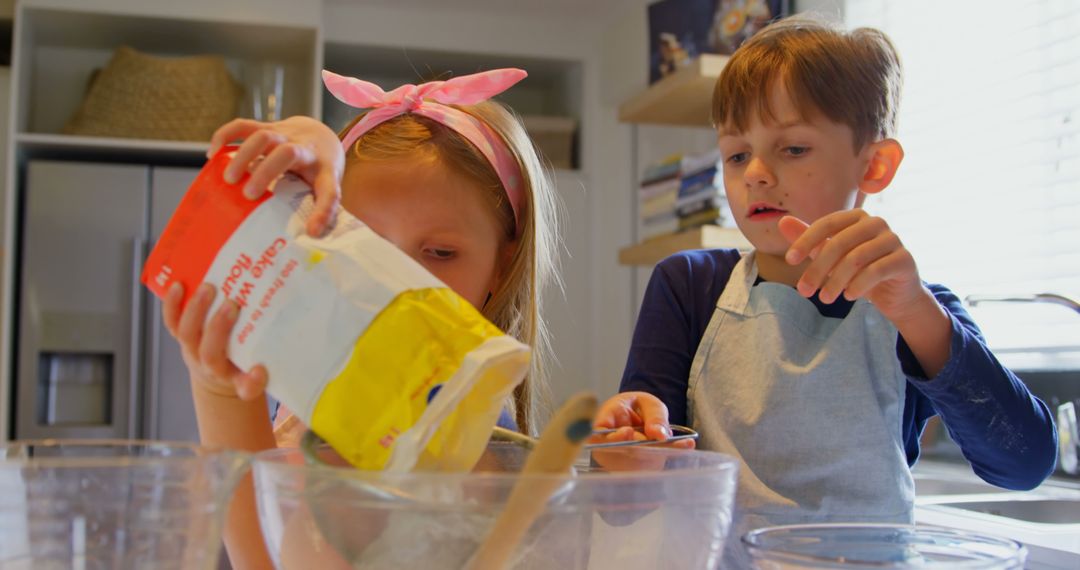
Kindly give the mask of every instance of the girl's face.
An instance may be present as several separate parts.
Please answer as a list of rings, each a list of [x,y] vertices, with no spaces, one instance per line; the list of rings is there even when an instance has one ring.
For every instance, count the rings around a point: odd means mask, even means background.
[[[502,260],[508,260],[510,247],[492,206],[474,182],[446,167],[437,159],[423,160],[403,159],[355,163],[345,170],[342,185],[342,205],[348,211],[407,254],[477,308],[481,308],[502,277],[499,270]]]

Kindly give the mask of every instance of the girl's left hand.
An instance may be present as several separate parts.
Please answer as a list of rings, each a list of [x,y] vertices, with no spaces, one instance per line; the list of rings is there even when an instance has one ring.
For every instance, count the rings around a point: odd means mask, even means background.
[[[344,169],[345,160],[340,141],[332,130],[321,122],[309,117],[295,116],[281,121],[269,123],[246,119],[235,119],[217,129],[212,136],[208,156],[212,156],[224,145],[232,141],[244,139],[225,172],[225,182],[234,183],[240,180],[246,171],[252,174],[244,188],[244,195],[253,200],[263,194],[276,179],[287,172],[294,172],[312,187],[315,194],[315,209],[308,221],[307,232],[314,237],[320,236],[328,225],[340,200],[340,182]]]
[[[785,256],[786,263],[796,266],[809,257],[811,261],[796,285],[798,292],[806,298],[820,290],[819,297],[823,303],[832,303],[842,294],[848,301],[866,297],[886,318],[894,321],[904,316],[904,312],[918,305],[917,301],[928,293],[920,279],[914,259],[899,238],[882,218],[870,216],[861,208],[830,213],[809,225],[797,218],[787,215],[779,221],[779,231],[791,244]]]

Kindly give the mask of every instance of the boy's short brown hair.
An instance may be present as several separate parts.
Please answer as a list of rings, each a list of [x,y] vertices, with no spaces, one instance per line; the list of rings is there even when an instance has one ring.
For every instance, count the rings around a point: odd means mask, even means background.
[[[776,119],[769,105],[770,90],[778,78],[782,81],[794,105],[805,119],[816,111],[833,121],[853,128],[856,151],[867,143],[894,136],[902,79],[902,70],[896,49],[885,34],[873,28],[860,28],[847,32],[815,18],[796,16],[771,24],[745,42],[732,56],[718,79],[713,96],[713,120],[717,127],[731,128],[738,132],[746,131],[753,113],[767,122]]]

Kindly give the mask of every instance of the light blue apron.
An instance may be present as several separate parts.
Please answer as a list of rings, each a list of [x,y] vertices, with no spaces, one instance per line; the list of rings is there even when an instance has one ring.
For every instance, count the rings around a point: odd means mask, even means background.
[[[845,319],[825,318],[810,301],[785,284],[764,282],[754,286],[758,271],[753,251],[739,260],[722,294],[691,366],[688,393],[689,422],[700,433],[699,448],[731,454],[740,460],[736,515],[725,557],[725,568],[747,566],[740,538],[746,531],[770,525],[818,522],[911,522],[914,487],[906,459],[901,426],[906,381],[896,355],[897,329],[868,302],[858,299]]]

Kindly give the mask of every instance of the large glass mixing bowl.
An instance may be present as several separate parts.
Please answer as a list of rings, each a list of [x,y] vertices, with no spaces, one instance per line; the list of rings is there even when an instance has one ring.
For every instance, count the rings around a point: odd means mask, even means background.
[[[188,444],[145,441],[81,441],[45,440],[0,444],[0,569],[62,569],[83,570],[141,568],[188,569],[216,568],[221,544],[222,513],[237,481],[250,462],[247,455]]]
[[[518,474],[528,451],[516,445],[491,443],[475,472],[463,474],[362,472],[347,466],[305,465],[302,451],[282,449],[257,454],[254,465],[255,483],[261,523],[268,548],[278,568],[459,569],[464,567],[494,524],[515,484],[531,488],[556,477],[559,484],[511,557],[510,568],[573,570],[605,568],[634,569],[688,569],[715,568],[720,561],[731,520],[737,465],[730,457],[716,453],[665,448],[630,447],[595,450],[580,457],[574,476]],[[333,451],[323,448],[327,461],[334,462]]]

